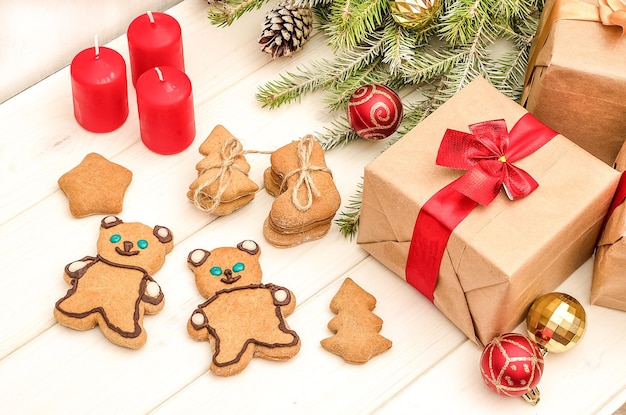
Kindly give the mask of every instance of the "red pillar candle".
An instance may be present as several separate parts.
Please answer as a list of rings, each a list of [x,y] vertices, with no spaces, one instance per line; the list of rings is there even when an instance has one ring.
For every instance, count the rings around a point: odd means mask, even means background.
[[[137,81],[136,92],[139,116],[141,138],[146,146],[153,151],[162,154],[173,154],[182,151],[192,143],[196,132],[191,82],[185,73],[173,67],[162,66],[153,68],[143,73]]]
[[[97,46],[97,40],[95,47],[86,49],[75,56],[71,63],[70,69],[73,100],[74,115],[79,124],[88,131],[101,133],[113,131],[124,123],[128,115],[128,104],[126,66],[123,57],[117,52],[109,48]]]
[[[181,28],[178,22],[172,17],[164,13],[156,12],[149,12],[139,16],[130,23],[127,32],[132,79],[135,86],[138,79],[145,71],[158,66],[172,66],[184,72],[184,63]]]

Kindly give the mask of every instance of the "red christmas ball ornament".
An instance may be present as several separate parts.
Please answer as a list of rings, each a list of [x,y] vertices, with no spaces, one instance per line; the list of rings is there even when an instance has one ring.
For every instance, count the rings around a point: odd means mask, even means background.
[[[402,119],[403,113],[402,103],[398,95],[392,90],[384,85],[376,84],[367,84],[357,89],[350,98],[348,103],[347,114],[348,123],[360,137],[370,140],[380,140],[388,137],[396,131]]]
[[[543,355],[537,344],[528,337],[517,333],[508,333],[493,339],[485,348],[481,356],[480,368],[483,379],[489,388],[501,395],[508,396],[522,396],[531,403],[536,404],[539,400],[539,392],[536,387],[542,375],[544,367]]]

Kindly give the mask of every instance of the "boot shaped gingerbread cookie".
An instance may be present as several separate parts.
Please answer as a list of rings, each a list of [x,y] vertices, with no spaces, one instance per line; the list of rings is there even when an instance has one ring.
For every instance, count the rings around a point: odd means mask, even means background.
[[[66,266],[64,277],[70,288],[65,296],[55,303],[54,316],[60,324],[78,330],[86,330],[98,326],[107,339],[115,344],[134,349],[140,348],[145,344],[147,337],[143,325],[144,314],[155,314],[164,307],[164,296],[159,286],[151,276],[164,265],[165,257],[173,248],[173,237],[169,229],[159,226],[152,228],[141,223],[124,223],[115,216],[107,216],[101,222],[100,234],[97,243],[97,253],[95,257],[87,256]]]
[[[199,248],[191,252],[188,257],[188,265],[194,274],[197,287],[207,301],[199,305],[190,318],[187,326],[190,336],[196,340],[210,341],[213,353],[210,369],[215,375],[226,376],[234,375],[245,369],[253,357],[259,357],[271,360],[286,360],[294,356],[300,350],[300,341],[298,335],[288,327],[285,317],[291,314],[295,308],[295,297],[288,289],[271,284],[261,284],[262,272],[258,259],[261,250],[254,241],[248,240],[240,243],[236,247],[223,247],[208,251]]]
[[[251,201],[259,187],[247,176],[251,166],[247,163],[241,143],[223,126],[217,125],[200,147],[199,152],[205,156],[196,166],[198,177],[191,184],[187,196],[200,210],[220,216],[229,214]]]
[[[264,226],[264,235],[271,244],[278,247],[287,247],[323,237],[328,232],[333,218],[341,203],[340,196],[334,183],[331,171],[327,168],[322,147],[310,134],[299,141],[293,142],[275,151],[271,156],[271,167],[265,171],[264,182],[266,190],[276,197]]]

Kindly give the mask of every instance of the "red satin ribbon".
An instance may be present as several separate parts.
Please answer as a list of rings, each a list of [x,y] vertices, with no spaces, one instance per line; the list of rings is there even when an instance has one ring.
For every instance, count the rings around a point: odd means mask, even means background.
[[[486,206],[497,196],[501,187],[505,187],[508,196],[513,200],[528,195],[538,186],[535,180],[526,172],[510,163],[531,154],[553,138],[557,133],[541,123],[527,112],[508,133],[504,120],[487,121],[469,126],[471,134],[453,130],[446,130],[437,157],[437,164],[455,168],[468,170],[465,174],[440,190],[425,203],[418,214],[413,233],[405,270],[406,280],[431,301],[434,301],[434,292],[441,262],[449,238],[456,226],[479,204]]]
[[[615,194],[613,198],[607,214],[605,221],[609,219],[615,209],[626,200],[626,172],[622,172]]]

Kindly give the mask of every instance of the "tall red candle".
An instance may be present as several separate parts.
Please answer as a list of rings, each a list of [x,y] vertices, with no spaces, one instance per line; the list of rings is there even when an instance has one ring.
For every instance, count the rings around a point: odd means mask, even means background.
[[[133,85],[135,85],[139,77],[147,70],[158,66],[172,66],[184,72],[184,63],[181,28],[176,19],[164,13],[156,12],[148,12],[134,19],[130,24],[127,31],[127,38],[129,49],[130,63]]]
[[[162,154],[173,154],[182,151],[192,143],[196,133],[192,89],[191,83],[186,74],[176,68],[163,66],[153,68],[143,73],[137,81],[136,90],[140,127],[141,138],[146,146],[153,151]]]
[[[96,46],[84,50],[76,55],[72,61],[70,68],[74,115],[79,124],[88,131],[101,133],[113,131],[124,123],[128,115],[128,101],[126,67],[124,59],[118,52],[106,47],[98,47],[96,41]]]

